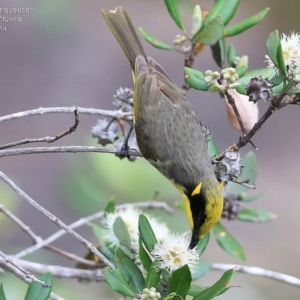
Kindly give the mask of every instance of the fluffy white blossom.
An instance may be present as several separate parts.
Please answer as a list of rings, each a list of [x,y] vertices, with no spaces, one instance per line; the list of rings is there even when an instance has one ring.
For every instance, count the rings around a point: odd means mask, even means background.
[[[166,269],[171,272],[171,273],[187,264],[189,267],[191,272],[195,271],[195,268],[199,259],[199,255],[195,249],[188,249],[190,238],[190,234],[169,234],[159,243],[156,244],[154,248],[151,252],[151,256],[157,261],[156,269]]]
[[[293,75],[296,72],[300,70],[300,36],[298,33],[292,32],[291,31],[291,35],[287,35],[283,33],[280,40],[284,62],[289,75]],[[266,55],[266,62],[268,62],[269,68],[274,69],[278,75],[279,71],[272,61],[270,59],[268,55]]]
[[[131,242],[131,248],[134,252],[138,252],[138,240],[139,236],[138,225],[139,216],[142,212],[142,211],[133,206],[128,205],[125,209],[116,211],[112,213],[107,213],[101,222],[104,229],[103,239],[109,244],[113,247],[117,247],[121,244],[119,240],[115,234],[113,226],[114,226],[115,221],[119,216],[122,219],[129,233],[130,238]],[[150,215],[145,214],[151,226],[158,241],[159,241],[163,238],[169,233],[169,229],[165,223],[161,222],[156,218]]]

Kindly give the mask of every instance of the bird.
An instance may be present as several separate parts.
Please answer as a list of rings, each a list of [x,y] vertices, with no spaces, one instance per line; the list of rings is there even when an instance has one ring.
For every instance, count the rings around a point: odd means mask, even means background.
[[[173,81],[162,67],[151,57],[147,56],[133,21],[126,9],[118,6],[115,10],[102,10],[102,14],[109,28],[120,45],[128,60],[132,69],[134,84],[133,109],[133,125],[139,149],[144,158],[163,175],[174,184],[184,199],[185,209],[192,234],[188,248],[193,249],[201,238],[205,236],[218,221],[222,214],[223,206],[222,184],[217,180],[208,151],[208,140],[206,130],[189,102],[183,94],[181,90]],[[123,155],[126,155],[127,144],[123,148]]]

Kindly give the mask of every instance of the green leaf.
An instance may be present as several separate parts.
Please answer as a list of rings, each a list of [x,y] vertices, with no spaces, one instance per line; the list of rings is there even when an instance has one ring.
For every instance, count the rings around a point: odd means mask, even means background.
[[[196,248],[195,248],[199,255],[200,257],[205,250],[208,244],[210,237],[210,233],[208,232],[204,237],[200,239],[200,240],[196,246]]]
[[[281,42],[280,42],[277,49],[277,57],[278,67],[279,69],[283,74],[285,76],[287,75],[287,71],[283,55],[282,49]]]
[[[244,252],[242,247],[238,242],[228,231],[219,221],[213,228],[216,239],[221,248],[234,257],[235,257],[243,261],[245,260],[245,257]]]
[[[220,16],[216,15],[216,16],[209,21],[210,22],[205,22],[205,25],[201,27],[199,31],[195,33],[192,39],[195,42],[204,44],[208,45],[212,45],[216,43],[218,40],[222,38],[223,34],[223,28],[224,30],[223,22],[222,18]]]
[[[195,285],[191,285],[190,289],[189,290],[188,295],[190,295],[190,296],[194,297],[202,291],[206,289],[206,288]]]
[[[150,266],[152,262],[148,254],[144,248],[141,237],[139,235],[139,258],[141,261],[141,262],[145,269],[148,269]]]
[[[263,191],[263,192],[257,194],[251,195],[243,195],[243,194],[239,196],[239,200],[242,202],[249,202],[257,200],[263,197],[267,194],[267,191]]]
[[[285,78],[285,76],[281,71],[278,76],[274,76],[271,81],[272,81],[273,85],[276,86],[280,85],[284,80]]]
[[[246,95],[247,95],[247,92],[244,86],[238,86],[237,85],[236,90],[239,94]]]
[[[261,69],[253,70],[247,72],[242,78],[239,78],[238,82],[245,86],[248,85],[248,84],[252,78],[261,76],[264,78],[268,78],[270,79],[274,77],[275,73],[275,71],[269,68],[265,68]]]
[[[235,48],[231,43],[229,47],[228,46],[227,55],[227,59],[228,63],[230,66],[231,67],[235,67],[235,60],[237,56],[237,53]]]
[[[41,284],[40,284],[36,282],[31,282],[27,290],[24,300],[33,300],[31,299],[40,300],[45,300],[49,298],[51,291],[51,286],[50,288],[46,287],[42,287]],[[51,273],[47,272],[38,277],[40,280],[45,282],[50,285],[52,285],[53,278]]]
[[[94,234],[98,240],[100,252],[106,256],[111,262],[114,262],[115,256],[113,252],[107,247],[104,240],[103,239],[104,233],[104,229],[101,227],[95,224],[91,223],[90,226],[92,227]]]
[[[136,294],[140,293],[145,287],[145,283],[144,278],[140,269],[130,260],[128,256],[124,254],[121,250],[117,249],[116,252],[116,266],[122,273],[126,279],[132,289],[135,293]]]
[[[7,299],[5,295],[3,285],[4,284],[0,283],[0,300],[7,300]]]
[[[106,214],[107,213],[114,213],[115,209],[115,201],[114,197],[111,197],[108,202],[104,210]]]
[[[188,265],[184,265],[184,266],[178,269],[173,272],[169,282],[168,293],[176,292],[176,295],[180,295],[184,300],[190,288],[191,283],[192,279],[190,270],[189,269]]]
[[[212,54],[215,61],[220,68],[223,68],[224,66],[225,60],[225,56],[226,48],[225,39],[223,38],[219,40],[215,43],[216,44],[210,46],[211,48]]]
[[[264,18],[270,9],[271,8],[266,8],[261,11],[242,21],[234,25],[225,28],[223,33],[224,35],[224,37],[229,37],[237,35],[247,30],[257,24],[261,22]]]
[[[241,57],[238,62],[236,66],[236,72],[239,76],[240,77],[244,76],[248,69],[248,56],[245,55]]]
[[[180,14],[178,9],[177,2],[176,0],[164,0],[165,4],[167,7],[168,11],[172,18],[180,29],[184,31],[186,31],[185,30]]]
[[[156,287],[158,284],[160,279],[161,273],[161,271],[156,271],[155,268],[156,262],[152,262],[150,266],[147,270],[146,284],[146,288]]]
[[[257,174],[258,166],[256,157],[253,151],[249,151],[243,158],[240,164],[244,166],[244,167],[242,171],[242,175],[239,176],[239,180],[244,180],[249,179],[252,185],[255,181]],[[225,189],[227,195],[232,195],[237,196],[248,190],[249,188],[237,184],[229,181],[225,188]]]
[[[175,294],[177,293],[172,293],[168,295],[165,297],[161,299],[164,300],[182,300],[182,297],[181,297],[177,295]]]
[[[220,154],[220,151],[212,135],[210,138],[210,141],[208,143],[208,152],[211,157],[215,156]]]
[[[228,284],[232,278],[233,274],[233,269],[229,269],[231,270],[226,271],[222,276],[215,284],[208,288],[207,288],[196,295],[194,296],[193,300],[208,300],[212,299],[220,294],[226,289]]]
[[[117,217],[113,225],[113,229],[114,233],[119,240],[121,245],[122,245],[129,249],[131,248],[131,241],[129,233],[127,228],[126,225],[121,217]]]
[[[200,29],[202,24],[203,18],[201,7],[198,5],[197,4],[194,8],[193,12],[192,21],[192,32],[195,33]]]
[[[270,33],[267,39],[266,44],[268,55],[270,59],[279,70],[279,67],[277,57],[278,48],[280,44],[280,39],[278,30],[275,31]]]
[[[154,246],[157,242],[157,240],[153,231],[148,220],[145,215],[141,214],[139,217],[139,225],[138,223],[139,231],[140,235],[143,242],[146,248],[149,252],[149,253],[153,250]]]
[[[197,90],[200,90],[207,91],[209,87],[205,82],[204,80],[204,76],[202,72],[186,67],[184,67],[184,77],[187,83],[193,88]]]
[[[198,279],[206,274],[210,271],[212,267],[211,263],[208,262],[204,260],[200,259],[198,263],[197,264],[195,271],[192,275],[192,279],[193,281]]]
[[[154,36],[144,29],[140,27],[139,29],[145,40],[153,46],[159,49],[166,50],[174,50],[174,47],[170,45],[155,37]]]
[[[208,90],[211,92],[217,92],[223,94],[224,94],[224,88],[221,86],[213,85],[211,86],[210,86]]]
[[[218,0],[215,5],[214,5],[205,19],[205,22],[208,22],[216,16],[219,15],[223,20],[223,24],[226,25],[233,17],[236,11],[239,4],[240,0],[229,0],[231,1],[225,0]]]
[[[112,289],[121,294],[125,296],[131,297],[135,297],[136,295],[124,276],[120,269],[112,269],[106,268],[104,271],[104,276],[108,284]]]
[[[239,220],[243,221],[254,222],[266,222],[274,220],[274,219],[278,217],[274,214],[264,209],[258,208],[244,208],[246,209],[241,209],[237,216]]]

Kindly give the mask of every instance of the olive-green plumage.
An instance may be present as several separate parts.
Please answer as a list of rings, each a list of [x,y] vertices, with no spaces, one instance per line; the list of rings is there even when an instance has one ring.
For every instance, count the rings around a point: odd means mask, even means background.
[[[133,70],[135,83],[134,96],[134,127],[139,148],[146,160],[156,168],[175,185],[184,197],[186,210],[192,231],[191,248],[195,246],[201,236],[205,235],[220,218],[223,206],[223,198],[221,189],[213,170],[207,148],[207,140],[204,128],[190,104],[177,86],[158,63],[152,57],[147,57],[133,23],[127,11],[120,7],[113,11],[102,11],[105,21],[121,46]]]

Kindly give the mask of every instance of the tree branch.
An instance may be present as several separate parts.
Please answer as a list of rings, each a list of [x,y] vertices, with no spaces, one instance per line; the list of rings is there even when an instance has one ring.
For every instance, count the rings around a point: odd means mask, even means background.
[[[86,152],[105,153],[118,154],[121,150],[114,147],[114,148],[101,147],[95,146],[55,146],[51,147],[33,147],[13,149],[0,150],[0,157],[3,157],[17,155],[31,154],[46,153],[72,153],[83,152],[88,153]],[[134,156],[141,157],[141,156],[140,152],[134,149],[129,149],[129,152],[130,156]]]
[[[74,113],[74,106],[72,107],[53,107],[45,108],[41,107],[36,109],[29,110],[16,113],[0,117],[0,123],[6,121],[12,120],[13,119],[25,117],[35,115],[41,115],[51,113]],[[104,110],[91,108],[87,108],[77,107],[78,109],[78,113],[81,114],[99,115],[103,116],[107,116],[116,118],[120,118],[128,120],[132,120],[132,112],[124,112],[120,110]]]
[[[98,251],[95,245],[94,245],[74,231],[70,229],[70,228],[54,215],[41,206],[22,190],[2,172],[0,170],[0,178],[7,184],[15,191],[19,194],[21,198],[31,205],[41,213],[49,219],[58,226],[62,228],[68,233],[83,244],[86,248],[97,256],[104,263],[111,268],[114,269],[115,267],[103,254]]]
[[[230,269],[234,268],[234,271],[237,272],[256,276],[260,276],[265,277],[285,283],[291,285],[300,287],[300,279],[296,277],[289,275],[269,270],[260,267],[229,264],[216,263],[212,263],[212,270],[222,271],[226,271]]]
[[[61,278],[78,279],[82,279],[99,282],[100,281],[104,281],[104,277],[102,272],[100,269],[92,270],[77,269],[45,264],[42,264],[14,258],[15,262],[21,267],[33,273],[40,274],[44,273],[49,272],[55,277]],[[4,259],[0,257],[0,266],[6,269],[7,265]],[[7,270],[10,271],[12,270]]]

